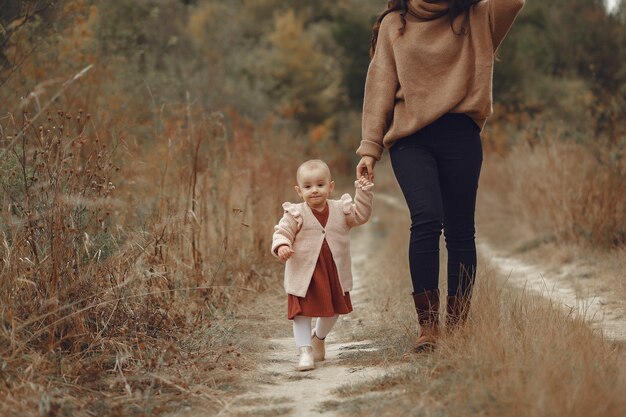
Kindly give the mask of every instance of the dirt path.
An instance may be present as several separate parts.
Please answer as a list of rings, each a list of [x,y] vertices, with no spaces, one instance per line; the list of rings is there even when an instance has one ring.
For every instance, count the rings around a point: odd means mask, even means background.
[[[332,416],[336,413],[324,409],[324,402],[334,400],[333,391],[348,382],[355,383],[384,374],[384,369],[359,367],[355,368],[342,366],[336,364],[342,352],[358,350],[371,350],[369,341],[350,343],[329,343],[326,360],[316,364],[316,369],[311,372],[298,372],[295,368],[297,357],[293,338],[271,340],[271,350],[268,356],[268,364],[262,371],[270,376],[270,381],[251,392],[236,398],[223,409],[219,415],[255,415]]]
[[[379,376],[385,373],[386,369],[379,367],[355,367],[343,366],[339,364],[342,355],[358,352],[369,352],[373,350],[371,341],[365,340],[355,342],[337,343],[333,341],[350,323],[358,323],[367,309],[370,298],[365,295],[365,284],[360,272],[367,267],[367,247],[373,240],[373,228],[367,225],[354,232],[352,246],[353,256],[353,271],[355,287],[352,293],[354,304],[354,311],[348,319],[340,319],[335,327],[335,334],[328,335],[325,361],[316,363],[316,370],[309,372],[300,372],[296,370],[298,355],[293,337],[270,339],[268,345],[268,353],[265,366],[260,367],[263,384],[256,384],[251,391],[236,397],[224,406],[218,416],[247,416],[251,415],[276,416],[334,416],[336,412],[325,408],[324,402],[336,400],[333,391],[345,384],[356,384]]]
[[[552,268],[531,264],[499,252],[484,241],[478,244],[478,251],[489,263],[497,268],[503,276],[508,277],[507,282],[519,288],[530,290],[548,298],[564,308],[568,314],[580,315],[595,328],[601,329],[605,337],[617,341],[626,342],[626,312],[617,300],[606,297],[593,293],[591,289],[584,286],[573,285],[572,274],[578,267],[575,263],[559,268],[555,273]]]
[[[337,407],[327,405],[341,401],[335,391],[343,386],[356,384],[385,375],[396,370],[388,367],[362,366],[346,366],[343,357],[358,352],[371,352],[376,343],[366,340],[338,343],[337,340],[346,339],[348,333],[361,321],[371,319],[371,312],[385,295],[373,294],[367,281],[373,275],[364,272],[374,267],[371,253],[380,242],[380,230],[386,229],[394,211],[406,213],[406,207],[400,196],[379,191],[375,195],[378,217],[353,232],[352,244],[354,281],[356,286],[353,292],[354,312],[347,317],[339,320],[327,343],[327,360],[318,364],[313,372],[298,372],[295,368],[297,361],[297,351],[292,337],[287,337],[285,332],[278,338],[268,340],[265,364],[261,364],[251,381],[249,391],[226,402],[218,416],[335,416]],[[601,329],[607,337],[622,341],[626,341],[626,316],[617,303],[600,297],[595,297],[569,285],[564,275],[545,274],[542,268],[497,252],[483,240],[479,244],[479,256],[486,267],[496,268],[499,274],[508,278],[508,284],[534,291],[563,305],[568,313],[584,314],[586,319]],[[362,393],[363,399],[378,393]],[[392,259],[385,268],[394,268]]]

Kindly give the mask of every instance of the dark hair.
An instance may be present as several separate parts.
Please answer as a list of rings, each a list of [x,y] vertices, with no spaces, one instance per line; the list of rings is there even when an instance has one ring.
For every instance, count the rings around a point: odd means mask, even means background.
[[[372,30],[372,35],[370,53],[370,59],[373,58],[380,28],[381,23],[385,16],[390,13],[396,11],[400,11],[400,16],[402,23],[402,28],[400,28],[400,35],[404,33],[406,26],[406,16],[408,12],[408,4],[409,0],[388,0],[386,8],[377,18]],[[474,5],[483,0],[430,0],[430,2],[437,3],[448,3],[449,7],[448,14],[449,14],[451,27],[453,31],[452,24],[453,20],[458,16],[466,12]],[[466,34],[466,29],[463,27],[460,32],[454,32],[458,35],[462,35]]]

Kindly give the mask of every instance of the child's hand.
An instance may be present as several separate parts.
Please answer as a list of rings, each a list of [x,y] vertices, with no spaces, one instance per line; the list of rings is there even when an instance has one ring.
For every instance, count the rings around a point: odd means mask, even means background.
[[[365,176],[361,176],[357,181],[360,187],[362,188],[366,186],[373,185],[373,183],[369,181],[369,179]]]
[[[278,248],[277,253],[278,256],[280,260],[285,261],[286,261],[292,256],[294,252],[290,247],[286,245],[283,245]]]

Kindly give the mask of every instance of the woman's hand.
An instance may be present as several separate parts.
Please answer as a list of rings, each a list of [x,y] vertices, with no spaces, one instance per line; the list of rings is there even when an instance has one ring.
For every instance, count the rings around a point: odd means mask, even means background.
[[[356,168],[356,176],[357,180],[363,176],[367,177],[370,182],[374,182],[374,168],[376,163],[376,159],[371,156],[363,156],[358,164]]]
[[[286,245],[281,245],[277,250],[277,254],[280,260],[285,261],[286,261],[292,256],[294,252],[290,247]]]

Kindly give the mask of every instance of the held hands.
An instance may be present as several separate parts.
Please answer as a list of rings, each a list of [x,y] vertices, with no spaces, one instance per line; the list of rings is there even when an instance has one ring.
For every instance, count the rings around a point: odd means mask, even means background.
[[[371,156],[363,156],[358,164],[356,168],[356,178],[359,179],[364,176],[371,182],[375,181],[374,180],[374,167],[376,163],[376,159]]]
[[[293,255],[294,251],[290,247],[286,245],[283,245],[278,248],[277,252],[278,258],[282,261],[286,261]]]
[[[373,182],[370,181],[367,176],[361,176],[357,181],[359,187],[363,189],[365,187],[373,185]]]

